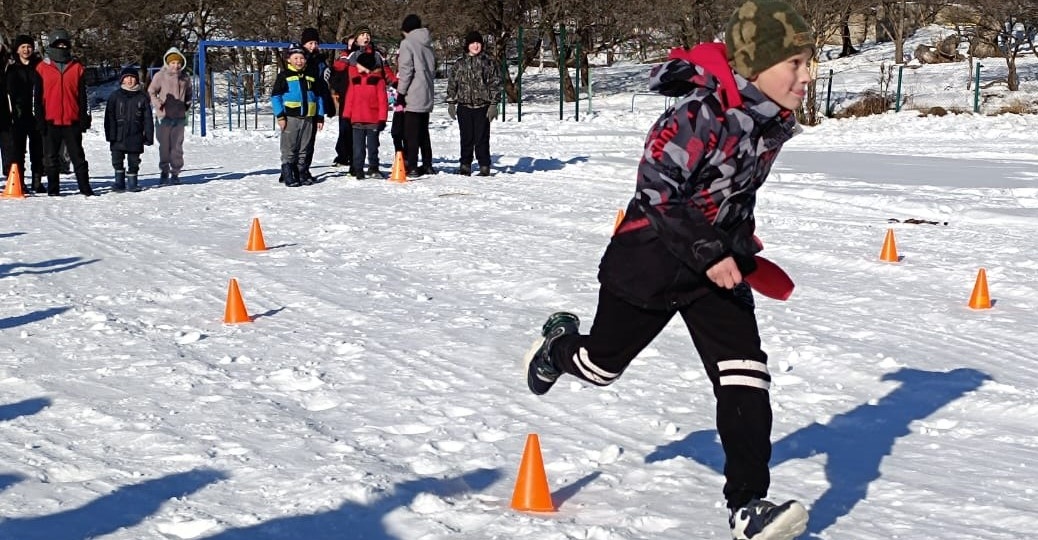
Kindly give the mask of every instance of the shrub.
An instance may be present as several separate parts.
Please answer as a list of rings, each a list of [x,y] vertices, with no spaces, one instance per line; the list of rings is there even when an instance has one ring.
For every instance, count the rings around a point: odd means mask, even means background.
[[[872,91],[864,93],[860,99],[833,116],[837,118],[861,117],[885,113],[892,108],[893,102],[892,97]]]

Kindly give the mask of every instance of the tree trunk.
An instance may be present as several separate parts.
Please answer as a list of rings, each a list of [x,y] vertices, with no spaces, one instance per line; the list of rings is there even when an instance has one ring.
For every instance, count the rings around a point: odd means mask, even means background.
[[[841,23],[841,32],[842,48],[839,57],[847,57],[858,53],[858,51],[853,47],[849,25],[849,20],[850,14],[849,11],[844,13]]]

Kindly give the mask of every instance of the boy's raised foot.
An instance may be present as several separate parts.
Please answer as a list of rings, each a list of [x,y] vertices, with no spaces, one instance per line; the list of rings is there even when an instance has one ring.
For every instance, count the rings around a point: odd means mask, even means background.
[[[579,333],[579,319],[576,315],[566,312],[556,312],[547,319],[542,328],[541,337],[536,340],[524,358],[524,364],[526,369],[528,386],[532,393],[539,395],[547,393],[563,372],[553,364],[550,355],[551,346],[560,337]]]

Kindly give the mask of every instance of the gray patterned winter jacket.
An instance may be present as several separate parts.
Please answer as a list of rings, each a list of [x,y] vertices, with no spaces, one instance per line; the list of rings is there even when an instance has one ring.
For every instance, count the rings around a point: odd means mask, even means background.
[[[725,72],[718,77],[684,59],[673,59],[653,69],[649,89],[680,98],[650,128],[638,170],[636,192],[600,264],[599,278],[603,286],[631,302],[647,308],[675,308],[696,299],[711,285],[704,272],[726,256],[733,256],[745,275],[754,270],[753,254],[760,250],[753,237],[756,193],[765,180],[782,145],[799,129],[792,112],[777,105],[741,76],[730,72],[721,50],[721,58],[711,58],[713,66],[722,65]],[[737,87],[736,106],[728,107],[721,81],[731,93]]]
[[[500,67],[488,56],[482,52],[477,55],[463,55],[454,63],[448,80],[446,102],[460,105],[471,108],[477,108],[495,104],[499,98],[501,86],[501,80]]]

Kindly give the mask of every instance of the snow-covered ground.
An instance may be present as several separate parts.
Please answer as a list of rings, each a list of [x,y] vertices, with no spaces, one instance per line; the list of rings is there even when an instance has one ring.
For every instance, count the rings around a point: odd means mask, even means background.
[[[277,140],[272,131],[213,132],[205,139],[189,135],[184,185],[111,194],[108,149],[96,128],[86,138],[97,198],[69,195],[0,202],[0,540],[305,539],[719,539],[728,537],[710,386],[679,320],[666,329],[614,386],[599,390],[565,379],[543,398],[529,394],[517,365],[548,313],[567,308],[590,322],[595,307],[597,265],[618,209],[627,204],[644,133],[662,107],[662,98],[640,98],[631,112],[631,94],[644,87],[646,65],[596,70],[596,79],[616,92],[595,94],[593,115],[559,123],[557,103],[529,103],[522,122],[495,122],[491,141],[497,174],[490,178],[456,177],[457,131],[441,108],[433,114],[433,147],[441,173],[404,184],[350,178],[330,167],[335,127],[320,134],[316,186],[290,189],[277,184]],[[1033,534],[1038,500],[1038,355],[1034,347],[1038,325],[1038,155],[1034,115],[919,117],[907,112],[812,126],[788,144],[761,194],[757,218],[766,256],[782,265],[798,283],[789,302],[759,299],[758,314],[774,377],[775,439],[772,497],[803,500],[812,513],[806,537],[837,540],[942,539],[1015,540]],[[533,516],[508,509],[528,433],[538,434],[557,513]],[[237,278],[253,323],[222,325],[229,279]],[[986,268],[994,308],[977,311],[966,307],[979,268]],[[243,250],[251,219],[261,219],[268,252]],[[878,257],[887,228],[895,230],[901,263],[882,263]],[[157,182],[156,151],[145,155],[144,184]],[[877,67],[865,54],[856,66],[863,74]],[[381,142],[387,171],[392,149],[387,133]]]

